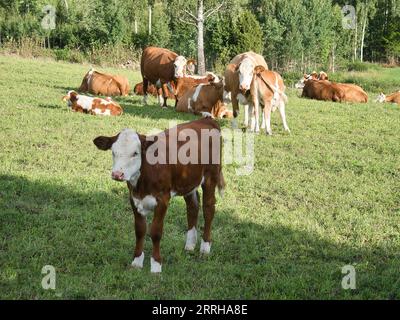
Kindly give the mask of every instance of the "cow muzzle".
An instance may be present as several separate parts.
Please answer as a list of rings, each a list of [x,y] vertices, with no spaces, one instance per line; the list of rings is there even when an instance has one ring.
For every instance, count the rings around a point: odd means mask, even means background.
[[[124,181],[124,173],[119,171],[115,171],[113,172],[112,173],[112,179],[116,181],[120,181],[118,182]]]

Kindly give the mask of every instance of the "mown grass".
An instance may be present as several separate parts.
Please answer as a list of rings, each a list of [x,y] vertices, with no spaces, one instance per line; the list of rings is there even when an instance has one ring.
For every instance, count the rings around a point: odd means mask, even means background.
[[[126,114],[118,118],[94,117],[70,112],[60,100],[67,90],[77,88],[88,66],[0,56],[0,262],[0,299],[89,299],[100,298],[121,299],[362,299],[400,299],[400,168],[399,155],[400,110],[398,106],[385,104],[337,104],[300,99],[294,91],[290,93],[287,115],[292,134],[284,134],[277,112],[273,117],[274,136],[255,136],[255,169],[251,176],[237,176],[233,164],[224,167],[227,190],[223,199],[218,198],[216,218],[214,222],[212,254],[206,258],[184,252],[186,221],[184,201],[178,197],[172,200],[166,219],[162,249],[164,262],[162,275],[150,275],[151,240],[147,237],[145,267],[142,271],[130,269],[134,241],[133,220],[125,185],[110,180],[111,155],[97,150],[91,141],[99,134],[114,134],[122,128],[130,127],[144,133],[154,128],[165,129],[171,120],[180,122],[195,119],[192,115],[177,114],[172,109],[162,110],[155,104],[143,107],[138,97],[119,98]],[[357,271],[357,290],[343,290],[341,267],[351,264]],[[56,290],[43,291],[41,270],[44,265],[53,265],[57,272]],[[105,69],[127,75],[133,85],[140,78],[137,72]],[[222,127],[230,127],[229,122],[222,122]]]

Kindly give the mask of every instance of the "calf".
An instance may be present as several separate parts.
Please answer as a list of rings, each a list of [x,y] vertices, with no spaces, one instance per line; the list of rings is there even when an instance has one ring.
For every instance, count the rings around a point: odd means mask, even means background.
[[[229,101],[228,96],[224,96],[224,86],[223,81],[219,81],[221,82],[206,84],[201,84],[194,88],[192,88],[183,95],[183,96],[178,102],[176,110],[179,112],[192,112],[195,114],[210,114],[214,118],[233,118],[233,114],[232,111],[228,110],[225,103]]]
[[[74,91],[69,91],[66,96],[63,97],[63,101],[66,101],[68,105],[74,112],[87,113],[93,115],[117,116],[122,115],[123,111],[120,105],[115,102],[111,100],[111,98],[104,99],[92,97],[81,95]]]
[[[253,98],[253,106],[257,109],[261,103],[263,107],[263,119],[261,127],[262,129],[266,128],[266,132],[268,135],[272,135],[271,124],[271,111],[277,108],[279,109],[285,131],[290,132],[289,128],[286,121],[285,104],[287,101],[287,97],[285,93],[285,86],[283,80],[279,74],[273,71],[267,70],[262,66],[257,66],[255,69],[255,76],[252,96]],[[252,127],[258,128],[258,112],[254,112],[252,119]]]
[[[225,80],[225,88],[226,92],[231,93],[231,97],[234,117],[236,118],[239,114],[239,102],[245,106],[245,112],[244,124],[247,128],[249,117],[249,111],[252,106],[251,88],[253,84],[254,72],[255,67],[261,65],[268,71],[268,66],[264,58],[260,55],[251,51],[240,54],[234,57],[226,68],[224,76]],[[236,120],[232,123],[236,126]],[[257,109],[254,110],[258,113]]]
[[[142,268],[144,259],[143,247],[146,234],[146,217],[150,212],[154,212],[150,233],[153,245],[151,261],[151,272],[157,273],[161,271],[160,241],[162,236],[164,220],[170,200],[173,196],[183,196],[186,203],[188,227],[185,249],[189,251],[194,251],[197,241],[197,226],[200,198],[198,189],[201,185],[203,193],[202,205],[205,224],[199,252],[206,254],[210,253],[211,241],[211,226],[215,211],[216,198],[214,193],[217,187],[221,193],[225,185],[221,163],[221,132],[218,123],[209,117],[199,120],[179,125],[152,137],[147,137],[129,129],[124,130],[115,136],[109,137],[99,136],[93,142],[101,150],[112,150],[113,162],[111,177],[116,181],[127,182],[130,198],[135,220],[136,244],[132,266]]]
[[[387,96],[383,93],[380,94],[377,99],[376,102],[380,102],[381,103],[386,102],[398,104],[400,105],[400,91],[393,93],[388,96]]]
[[[128,79],[122,76],[117,75],[113,75],[101,73],[96,71],[92,68],[85,76],[83,80],[79,89],[80,92],[88,92],[95,95],[116,96],[128,96],[130,89]]]
[[[204,76],[187,76],[179,78],[176,81],[175,95],[178,102],[181,97],[190,89],[195,87],[201,84],[205,84],[215,82],[219,82],[219,80],[218,76],[210,72],[209,72]]]

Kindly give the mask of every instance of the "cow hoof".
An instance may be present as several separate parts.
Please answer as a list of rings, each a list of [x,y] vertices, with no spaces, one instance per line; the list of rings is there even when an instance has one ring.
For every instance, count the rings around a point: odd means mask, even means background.
[[[161,273],[162,271],[162,265],[158,262],[152,257],[151,258],[151,273]]]
[[[162,110],[163,108],[164,110],[168,108],[167,106],[162,106]]]
[[[266,131],[266,135],[268,136],[272,136],[272,131]]]
[[[204,242],[204,241],[202,238],[201,240],[200,253],[205,254],[210,254],[211,244],[210,242]]]
[[[289,128],[286,128],[285,131],[290,134],[291,132]]]
[[[192,229],[187,232],[186,242],[185,249],[187,251],[194,251],[197,241],[197,231],[195,227],[192,228]]]
[[[139,257],[135,257],[133,261],[132,262],[131,266],[134,268],[141,268],[139,269],[143,268],[144,257],[144,253],[142,251],[142,253]]]

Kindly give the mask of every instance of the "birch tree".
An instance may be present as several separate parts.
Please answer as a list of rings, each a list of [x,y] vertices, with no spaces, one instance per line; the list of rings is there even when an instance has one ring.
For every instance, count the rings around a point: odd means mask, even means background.
[[[197,30],[197,50],[198,68],[198,72],[200,75],[204,75],[206,71],[205,57],[204,50],[204,25],[207,19],[222,9],[225,4],[225,0],[218,4],[214,3],[208,5],[207,8],[205,7],[204,0],[197,0],[195,9],[191,8],[187,5],[183,4],[181,0],[178,3],[178,13],[179,11],[178,19],[182,22],[194,26]]]

